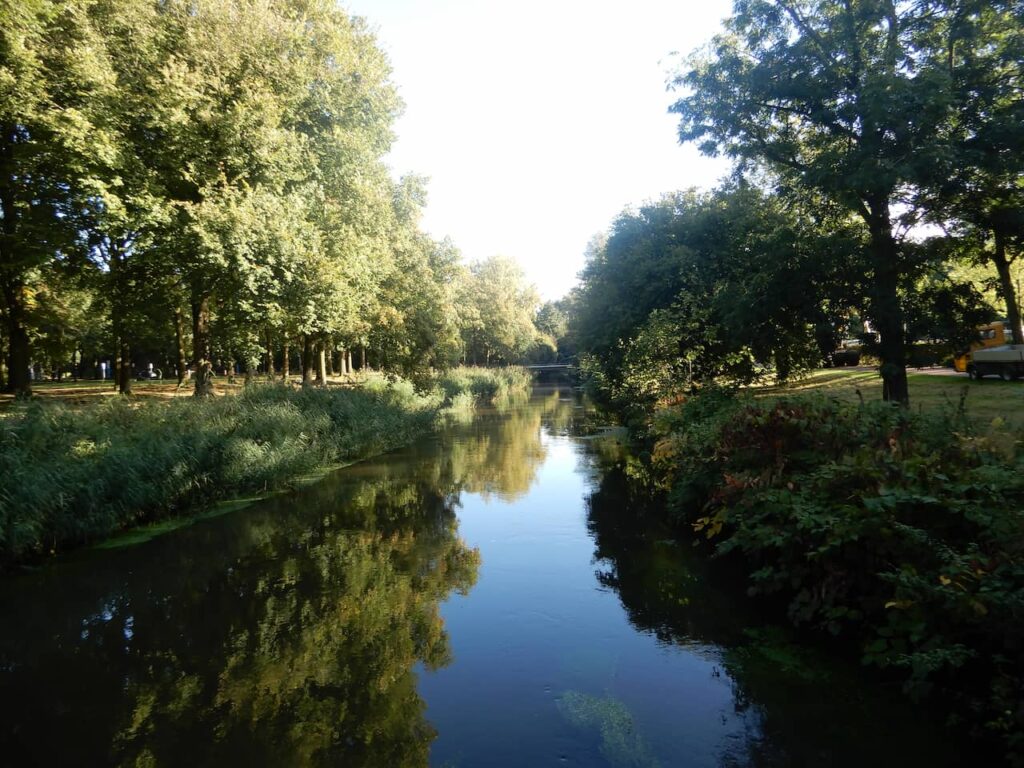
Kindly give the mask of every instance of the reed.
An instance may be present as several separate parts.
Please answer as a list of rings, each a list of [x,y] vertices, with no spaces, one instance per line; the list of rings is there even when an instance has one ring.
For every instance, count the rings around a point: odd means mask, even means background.
[[[284,488],[295,479],[327,467],[375,455],[406,444],[436,428],[443,414],[469,409],[471,403],[503,397],[528,386],[528,374],[505,369],[483,372],[461,368],[439,379],[435,389],[421,394],[408,382],[371,379],[358,389],[293,389],[280,385],[255,385],[240,394],[200,401],[189,398],[160,402],[142,402],[124,398],[79,408],[51,402],[33,403],[0,419],[0,567],[103,539],[124,528],[197,510],[221,499]]]

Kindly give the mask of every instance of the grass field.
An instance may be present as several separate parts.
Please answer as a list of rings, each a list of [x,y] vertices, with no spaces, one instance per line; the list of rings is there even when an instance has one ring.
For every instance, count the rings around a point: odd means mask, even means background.
[[[71,405],[78,405],[99,402],[118,395],[115,383],[111,380],[104,381],[83,379],[76,382],[69,380],[59,382],[47,381],[33,382],[32,390],[34,398],[59,401]],[[190,397],[193,393],[193,385],[191,381],[179,388],[175,379],[166,379],[157,381],[132,381],[132,396],[147,399],[167,399],[179,397]],[[214,385],[216,394],[236,394],[244,389],[244,376],[232,377],[215,376]],[[328,377],[328,383],[332,386],[351,386],[353,382],[363,381],[365,376],[354,375],[349,377]],[[13,395],[0,392],[0,410],[14,401]],[[294,375],[290,380],[295,386],[301,383],[300,377]],[[257,377],[256,382],[266,382],[265,377]]]
[[[987,378],[980,382],[970,381],[966,375],[934,370],[930,372],[908,372],[911,407],[914,411],[955,410],[963,397],[967,413],[982,434],[990,434],[994,437],[1024,430],[1024,381],[1006,382],[993,378]],[[876,370],[858,369],[827,369],[816,371],[801,380],[780,386],[760,387],[755,390],[757,396],[768,397],[786,394],[818,392],[845,402],[858,403],[861,395],[865,401],[881,399],[881,379]]]

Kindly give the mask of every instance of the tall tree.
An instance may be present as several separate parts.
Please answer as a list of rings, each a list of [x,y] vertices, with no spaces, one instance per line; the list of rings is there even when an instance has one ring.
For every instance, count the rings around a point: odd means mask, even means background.
[[[900,221],[899,207],[909,188],[935,158],[935,136],[947,117],[949,75],[918,56],[917,43],[934,19],[928,3],[901,3],[896,0],[736,0],[724,33],[715,37],[706,51],[696,54],[673,82],[686,92],[670,109],[680,116],[680,140],[697,142],[707,155],[719,152],[764,165],[789,184],[818,192],[862,218],[869,238],[869,314],[880,335],[881,370],[885,400],[909,402],[905,365],[904,319],[898,291],[902,276],[914,268],[894,231]]]
[[[418,224],[426,201],[425,180],[415,176],[406,176],[393,186],[390,217],[388,258],[373,309],[374,315],[369,341],[383,362],[417,382],[426,381],[432,368],[448,368],[457,361],[460,351],[460,308],[456,292],[461,284],[462,270],[459,251],[448,241],[436,242],[421,232]]]
[[[88,21],[85,0],[5,0],[0,3],[0,228],[0,278],[8,351],[8,390],[21,394],[29,394],[31,353],[26,318],[26,305],[33,270],[79,245],[78,204],[100,185],[94,160],[109,153],[98,96],[110,82],[102,45]]]
[[[507,363],[516,362],[530,347],[538,337],[534,320],[540,301],[534,286],[527,284],[522,270],[514,260],[508,257],[495,256],[471,265],[471,279],[468,286],[479,321],[468,333],[467,346],[487,364],[497,359]]]
[[[203,0],[197,3],[174,0],[160,6],[163,45],[162,60],[152,70],[148,164],[157,170],[176,216],[177,268],[191,295],[196,395],[208,394],[212,358],[212,317],[217,302],[234,301],[239,284],[255,287],[266,264],[256,259],[246,241],[253,231],[253,214],[272,215],[272,206],[248,204],[255,197],[264,200],[302,190],[305,214],[292,235],[309,241],[306,290],[328,291],[328,299],[310,294],[304,304],[303,332],[322,335],[334,330],[346,279],[356,279],[363,273],[368,250],[360,247],[373,227],[374,193],[365,180],[379,177],[376,167],[391,142],[390,126],[399,107],[385,58],[364,26],[325,0]],[[252,317],[254,329],[262,330],[270,317]]]
[[[859,294],[855,269],[849,268],[848,259],[864,247],[842,216],[829,217],[826,209],[802,210],[800,205],[742,184],[707,194],[689,192],[666,195],[662,200],[622,214],[616,221],[606,242],[590,252],[574,305],[573,329],[587,368],[605,395],[627,407],[644,407],[696,384],[717,380],[750,381],[769,365],[783,378],[820,362],[819,336],[822,328],[831,328]]]
[[[966,237],[983,241],[977,252],[997,270],[1000,291],[1017,344],[1024,342],[1019,300],[1011,269],[1024,247],[1024,98],[1024,4],[989,0],[947,0],[934,4],[943,10],[944,23],[935,26],[922,47],[935,68],[947,68],[952,85],[952,117],[947,132],[940,136],[945,151],[922,187],[921,201],[929,207],[931,220],[961,231]]]

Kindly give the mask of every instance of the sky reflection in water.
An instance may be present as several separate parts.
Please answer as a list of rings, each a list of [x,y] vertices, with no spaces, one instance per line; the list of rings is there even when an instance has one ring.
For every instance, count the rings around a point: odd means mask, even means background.
[[[957,753],[913,718],[898,693],[865,688],[857,672],[822,663],[772,630],[749,631],[744,606],[714,587],[705,565],[643,513],[649,502],[628,476],[630,465],[615,432],[593,437],[595,415],[570,392],[537,391],[531,401],[448,430],[409,449],[335,473],[315,486],[122,549],[85,553],[53,567],[0,583],[0,762],[13,765],[486,766],[765,766],[958,765]]]

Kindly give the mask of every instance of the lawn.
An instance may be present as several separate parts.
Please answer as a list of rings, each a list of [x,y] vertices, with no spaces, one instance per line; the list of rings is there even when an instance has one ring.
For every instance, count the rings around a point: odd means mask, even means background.
[[[1024,430],[1024,381],[1006,382],[993,378],[987,378],[980,382],[970,381],[966,374],[956,374],[944,369],[933,369],[928,372],[908,371],[911,409],[918,410],[956,409],[963,397],[967,413],[983,434],[1001,435],[1000,443],[1011,433]],[[853,369],[827,369],[816,371],[801,380],[782,385],[756,388],[756,396],[767,397],[793,393],[819,392],[843,401],[856,403],[862,395],[865,401],[881,399],[881,379],[876,370],[857,368]]]

